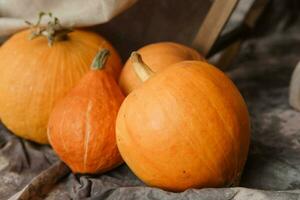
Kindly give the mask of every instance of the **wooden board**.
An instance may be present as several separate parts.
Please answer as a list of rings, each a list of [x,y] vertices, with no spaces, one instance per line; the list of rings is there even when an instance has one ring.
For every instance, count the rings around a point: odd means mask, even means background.
[[[201,25],[198,32],[195,37],[193,42],[193,46],[197,49],[204,55],[206,56],[209,52],[213,45],[217,39],[229,18],[232,12],[236,6],[238,2],[238,0],[215,0],[210,9],[205,19]]]
[[[256,24],[260,17],[263,13],[266,7],[270,1],[268,0],[253,0],[248,11],[239,25],[233,30],[224,35],[215,43],[215,47],[219,48],[219,50],[215,48],[211,49],[210,54],[214,51],[218,51],[222,50],[222,48],[228,46],[222,53],[221,57],[216,65],[223,70],[231,69],[230,68],[230,66],[233,61],[238,54],[239,53],[242,42],[249,36],[255,27]]]

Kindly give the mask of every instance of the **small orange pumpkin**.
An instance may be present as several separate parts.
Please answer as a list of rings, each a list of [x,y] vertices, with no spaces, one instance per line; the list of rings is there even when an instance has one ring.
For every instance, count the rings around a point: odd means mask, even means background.
[[[124,98],[121,90],[112,76],[103,69],[108,52],[107,50],[102,50],[96,57],[93,64],[93,69],[85,75],[74,89],[56,105],[50,117],[48,128],[48,137],[51,145],[60,158],[76,173],[101,173],[109,170],[121,164],[122,160],[117,147],[115,137],[115,120],[120,106]]]
[[[110,50],[111,54],[106,70],[110,73],[117,79],[121,70],[121,61],[119,56],[110,43],[100,36],[94,33],[80,30],[70,31],[57,26],[59,25],[57,19],[46,27],[42,27],[35,25],[32,30],[27,30],[17,33],[7,40],[0,49],[0,117],[2,121],[12,132],[21,137],[40,143],[48,143],[46,131],[49,115],[58,99],[62,98],[81,78],[88,70],[94,56],[100,48],[106,48]],[[44,37],[36,37],[42,35],[47,35],[48,39]],[[37,38],[29,40],[29,36]]]
[[[249,117],[246,105],[238,90],[228,77],[218,69],[207,63],[199,61],[184,61],[171,66],[159,73],[151,77],[150,68],[144,64],[136,53],[132,55],[133,66],[141,80],[146,80],[142,85],[127,96],[122,105],[118,114],[116,126],[117,142],[118,148],[125,162],[139,178],[149,185],[173,191],[182,191],[189,188],[218,187],[228,186],[237,184],[241,175],[247,156],[249,144],[250,132]]]
[[[171,42],[159,42],[161,43],[156,43],[145,46],[138,50],[142,57],[145,63],[155,72],[160,71],[166,67],[179,62],[186,60],[204,60],[204,58],[195,50],[186,46],[177,43]],[[119,84],[125,94],[128,94],[140,85],[142,82],[137,76],[133,70],[130,58],[126,63],[122,70],[119,81]]]

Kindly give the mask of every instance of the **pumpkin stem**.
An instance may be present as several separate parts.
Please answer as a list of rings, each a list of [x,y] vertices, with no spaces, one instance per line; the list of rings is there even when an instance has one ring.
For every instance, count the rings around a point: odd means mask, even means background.
[[[144,82],[152,76],[154,75],[154,73],[151,68],[144,63],[141,56],[138,52],[132,52],[131,56],[130,58],[133,64],[133,67],[135,72],[142,82]]]
[[[92,70],[100,70],[104,68],[106,62],[108,57],[110,54],[109,50],[107,49],[103,49],[99,51],[96,55],[93,61],[91,66]]]
[[[28,21],[24,22],[29,25],[32,31],[29,37],[30,40],[34,39],[40,36],[45,36],[48,40],[48,45],[51,46],[53,45],[54,41],[58,41],[67,40],[68,38],[68,33],[74,31],[70,28],[64,28],[60,23],[58,18],[57,17],[53,17],[52,13],[39,12],[38,19],[36,23],[34,24]],[[41,25],[42,18],[47,15],[50,19],[45,27]]]

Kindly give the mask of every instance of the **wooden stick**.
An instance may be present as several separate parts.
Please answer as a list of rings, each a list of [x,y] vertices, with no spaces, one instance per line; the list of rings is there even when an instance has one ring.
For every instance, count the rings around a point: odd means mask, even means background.
[[[57,181],[64,177],[70,173],[70,170],[63,162],[59,161],[58,162],[54,164],[49,168],[40,173],[39,175],[32,179],[32,181],[23,188],[20,192],[9,199],[10,200],[24,200],[39,199],[43,199],[43,198],[51,189]]]
[[[236,6],[239,1],[240,0],[214,0],[214,1],[204,21],[201,25],[199,30],[194,39],[192,46],[201,52],[204,56],[208,55],[209,52],[212,46],[220,34],[224,26],[228,20],[232,12]]]
[[[289,91],[289,102],[292,107],[297,110],[300,111],[300,60],[296,67],[292,75]]]
[[[213,55],[218,52],[222,51],[224,48],[225,50],[217,64],[217,66],[224,70],[227,69],[234,59],[239,52],[240,47],[243,41],[244,40],[248,38],[251,34],[258,20],[262,14],[266,7],[269,2],[269,0],[255,0],[251,6],[251,7],[247,13],[241,25],[239,26],[235,29],[223,36],[217,40],[207,56],[208,57]]]

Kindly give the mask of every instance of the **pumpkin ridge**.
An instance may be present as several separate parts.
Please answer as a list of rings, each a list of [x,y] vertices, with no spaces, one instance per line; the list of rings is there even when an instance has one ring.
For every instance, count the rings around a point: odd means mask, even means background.
[[[228,134],[232,142],[233,140],[234,142],[232,135],[228,129],[228,128],[225,124],[223,117],[221,117],[221,116],[217,110],[215,105],[213,104],[211,100],[208,96],[209,95],[202,95],[206,97],[207,101],[211,106],[214,110],[216,114],[217,114],[224,129],[226,133],[227,136]],[[230,166],[230,163],[224,154],[223,153],[223,157],[227,164],[228,165]],[[235,155],[237,155],[236,152],[236,148],[233,144],[234,148],[233,149]],[[203,94],[205,94],[205,92],[203,92],[200,88],[202,87],[199,87],[198,90]],[[235,159],[235,163],[239,163],[237,161],[237,157],[235,156],[234,155]],[[219,145],[217,145],[223,149],[221,152],[225,152],[223,147]],[[218,141],[214,139],[215,143],[216,144],[220,144],[217,142]],[[193,82],[191,83],[196,86],[198,85]],[[208,79],[204,78],[203,78],[204,80],[209,81]],[[212,81],[211,83],[213,84]],[[196,88],[195,86],[194,88]],[[211,137],[213,138],[215,137]],[[199,81],[200,83],[200,80]]]
[[[107,83],[106,78],[108,78],[104,76],[102,80],[101,78],[101,84],[104,89],[110,97],[114,97],[114,96],[109,88],[106,83]],[[103,143],[101,151],[103,151],[106,147],[105,143],[104,145]],[[98,167],[102,166],[100,164],[100,161],[96,163],[96,166]],[[107,105],[112,103],[109,101],[105,103],[107,103]],[[105,71],[101,71],[100,73],[106,73]],[[106,108],[106,109],[110,107],[111,106],[108,106],[104,108]],[[107,76],[110,76],[110,74],[107,74]]]
[[[36,107],[39,109],[45,109],[41,103],[43,99],[47,99],[48,94],[47,96],[45,93],[41,93],[40,88],[42,83],[42,85],[43,85],[47,83],[47,79],[48,77],[41,76],[42,71],[41,68],[44,68],[45,64],[44,63],[48,61],[49,54],[53,54],[54,53],[50,50],[51,51],[45,51],[44,49],[44,51],[39,54],[38,53],[38,58],[34,58],[33,62],[38,63],[40,67],[29,67],[30,69],[28,70],[31,70],[35,72],[37,77],[36,76],[35,80],[39,80],[40,84],[32,85],[32,89],[28,91],[26,87],[26,89],[28,93],[28,95],[34,97],[39,96],[39,98],[32,98],[30,99],[28,107]],[[27,117],[24,121],[26,127],[30,127],[31,122],[30,121]],[[33,133],[29,132],[31,133],[24,133],[24,137],[28,139],[32,138],[31,134]],[[41,127],[39,131],[39,142],[44,141],[41,143],[45,143],[44,139],[41,138]],[[43,122],[37,122],[39,123],[43,123],[47,124],[47,120],[43,120]],[[46,70],[47,71],[43,74],[49,74],[50,69]],[[48,98],[49,103],[50,102],[54,100]],[[51,84],[50,84],[48,89],[50,89],[47,91],[50,91]],[[47,131],[46,126],[44,129],[45,133]],[[39,116],[40,118],[44,118],[44,116]],[[47,141],[47,137],[48,136],[44,135],[46,139]],[[30,113],[31,116],[35,113]],[[30,66],[34,64],[30,63]]]
[[[85,131],[84,148],[84,156],[83,163],[84,171],[86,171],[86,166],[88,154],[89,146],[88,147],[90,138],[91,131],[91,127],[90,123],[91,119],[90,120],[90,115],[93,105],[91,100],[89,100],[88,103],[86,113],[86,124]]]
[[[190,147],[196,152],[198,152],[197,144],[196,146],[195,144],[191,138],[186,134],[185,135],[183,131],[178,131],[179,133],[183,133],[180,135],[184,138],[186,138],[186,141],[190,143],[191,144]],[[220,172],[213,169],[207,165],[206,162],[201,162],[204,163],[205,163],[206,167],[206,169],[210,170],[212,172],[224,182],[225,182],[224,178]],[[202,157],[201,158],[200,153],[196,153],[195,156],[199,158],[197,159],[204,161]],[[175,95],[172,95],[168,90],[164,92],[171,94],[169,95],[173,97],[174,97],[176,102],[176,97],[173,96]],[[215,166],[217,166],[216,163]],[[169,112],[164,112],[167,113]],[[169,116],[168,118],[170,119]]]
[[[37,87],[39,86],[35,85],[28,91],[27,89],[27,91],[29,95],[34,97],[35,95],[36,97],[36,92],[33,88],[33,87]],[[23,119],[24,127],[26,127],[25,130],[26,130],[30,123],[28,120],[28,118]],[[35,104],[37,103],[33,101],[37,99],[32,99],[28,102],[28,107],[30,107]],[[25,132],[24,134],[24,138],[26,139],[30,138],[30,133]],[[19,93],[15,93],[19,96],[16,97],[19,99],[23,98],[23,94],[18,92]],[[21,59],[23,58],[20,57],[15,57]],[[17,81],[21,81],[23,80],[19,80]],[[18,63],[18,61],[15,62]],[[20,66],[22,66],[21,64]],[[18,68],[17,70],[19,70]]]
[[[226,133],[230,138],[232,142],[233,151],[235,155],[234,157],[233,155],[235,161],[235,165],[238,166],[240,162],[239,163],[238,157],[238,153],[237,153],[239,148],[236,147],[234,141],[234,136],[232,136],[237,134],[232,133],[229,130],[227,124],[226,124],[224,119],[223,116],[221,116],[212,100],[210,99],[209,95],[204,95],[211,106],[220,119],[220,120],[222,123],[224,129]],[[220,89],[218,85],[212,81],[206,78],[201,77],[204,78],[202,79],[210,83],[219,91],[220,91]],[[228,157],[227,159],[225,155],[223,157],[225,158],[226,162],[230,164],[230,162],[228,162]],[[200,86],[199,88],[199,92],[200,90],[202,94],[205,94],[205,92],[201,91]],[[196,84],[193,82],[194,85],[198,85]],[[227,98],[226,99],[225,97],[226,101],[228,101]],[[233,121],[237,121],[239,120],[235,120]],[[233,173],[236,174],[237,172]],[[225,105],[224,107],[226,107]],[[224,152],[223,150],[222,152]],[[200,83],[200,80],[199,81]]]
[[[102,80],[101,78],[101,83],[102,87],[103,87],[106,89],[103,89],[107,91],[106,92],[110,92],[110,90],[107,90],[106,87],[105,83],[104,85],[104,79],[107,77],[104,76]],[[97,168],[101,167],[102,164],[103,166],[103,162],[100,162],[100,161],[96,164]],[[104,143],[101,147],[101,151],[103,151],[106,147]],[[101,73],[105,73],[105,71],[101,71]],[[110,102],[105,102],[108,104],[110,104]],[[108,107],[104,107],[104,108],[105,109],[109,108]],[[103,99],[102,98],[102,97],[99,96],[99,98]],[[103,108],[103,107],[101,108],[102,110]],[[108,73],[107,75],[109,75]]]
[[[50,126],[47,126],[47,137],[50,144],[52,143],[52,141],[50,131]]]
[[[36,109],[45,109],[41,103],[44,100],[42,99],[47,99],[48,94],[47,96],[45,93],[41,93],[37,88],[40,88],[41,85],[45,85],[48,81],[47,82],[48,77],[44,76],[41,76],[40,72],[37,73],[37,70],[41,70],[38,68],[33,69],[35,72],[37,77],[36,78],[40,84],[31,87],[36,89],[31,89],[29,93],[27,94],[30,96],[35,97],[39,96],[39,98],[33,98],[30,100],[30,104],[32,105],[28,105],[28,107],[32,107],[34,106],[38,108]],[[34,62],[36,62],[41,66],[39,67],[44,67],[45,65],[46,60],[48,60],[48,56],[47,53],[52,53],[51,51],[49,52],[43,51],[39,56],[38,54],[39,58],[33,58],[35,59]],[[49,84],[48,87],[48,92],[51,92],[51,84]],[[39,123],[45,123],[46,126],[47,124],[47,120],[43,120],[43,122],[40,121]],[[43,69],[47,71],[46,72],[45,74],[49,74],[50,68],[49,70],[45,69]],[[50,102],[54,101],[50,98],[48,98],[48,101]],[[30,124],[28,121],[29,117],[25,120]],[[44,116],[39,116],[40,118],[44,118]],[[44,131],[46,131],[46,127],[45,125]],[[46,139],[47,141],[47,135],[45,135]],[[30,113],[31,115],[35,113]],[[41,129],[40,131],[37,132],[41,132]],[[39,139],[41,139],[40,136]]]
[[[100,77],[100,73],[102,75],[102,79],[98,79],[97,82],[98,87],[101,87],[104,92],[108,95],[107,99],[116,98],[116,97],[119,98],[119,95],[123,95],[121,94],[117,94],[113,92],[112,88],[115,87],[117,88],[118,87],[115,80],[114,79],[110,74],[103,70],[97,70],[93,72],[94,74],[97,73]],[[105,101],[106,106],[102,107],[101,108],[101,109],[105,109],[105,112],[113,114],[109,109],[109,108],[116,107],[116,102],[107,100],[105,98],[106,103]],[[106,164],[102,162],[104,161],[99,160],[99,162],[95,164],[95,165],[97,169],[101,168],[103,167],[101,166]],[[103,150],[104,152],[107,147],[111,146],[110,142],[109,144],[103,143],[105,144],[101,145],[101,153]],[[112,143],[116,143],[116,137],[115,128],[114,130],[114,142]],[[104,104],[103,100],[103,97],[99,96],[96,97],[100,99],[99,101],[102,101]],[[117,163],[113,166],[108,167],[111,168],[120,164],[120,163],[121,162]],[[112,162],[110,160],[106,160],[107,164],[108,163]],[[114,148],[111,149],[117,149],[117,145],[116,144]],[[111,115],[105,116],[111,118]],[[98,148],[98,144],[95,148],[96,149]],[[116,155],[117,155],[116,152],[112,152]],[[117,114],[118,113],[114,114],[117,115]],[[115,126],[116,125],[112,126],[115,127]],[[97,105],[100,106],[102,105]]]
[[[232,109],[237,113],[239,113],[239,117],[243,118],[243,114],[240,112],[242,112],[239,108],[239,110],[236,109],[236,105],[231,104],[230,101],[226,98],[227,104],[231,105]],[[237,169],[235,170],[242,169],[243,169],[246,160],[237,160]],[[215,82],[219,84],[220,81],[214,76],[210,70],[207,70],[206,73],[209,74],[210,78],[215,81]],[[246,105],[243,98],[240,94],[237,94],[238,98],[240,98],[245,106],[247,106]],[[239,140],[239,142],[238,147],[235,147],[235,149],[240,149],[242,143],[243,142]],[[229,78],[230,84],[230,85],[237,89],[236,87],[230,79]],[[225,76],[227,79],[227,76],[222,74],[220,74],[220,70],[216,69],[215,69],[221,76]],[[238,124],[239,122],[239,121],[236,117],[235,120]],[[237,158],[239,158],[239,154],[242,152],[239,152]],[[237,175],[240,172],[236,172]],[[249,115],[247,110],[247,115]],[[218,90],[222,91],[221,89]],[[249,127],[248,129],[250,130]],[[236,135],[235,133],[234,135]],[[248,116],[247,117],[248,119]],[[239,128],[240,130],[240,127]],[[234,141],[234,138],[233,139]]]
[[[64,124],[65,120],[65,116],[66,110],[65,112],[64,110],[63,115],[61,122],[59,134],[61,139],[63,148],[65,152],[68,152],[66,146],[64,139],[62,135],[63,131],[62,130],[62,126],[63,128],[62,124]]]
[[[140,145],[132,134],[132,132],[129,126],[128,125],[127,120],[129,119],[125,116],[123,116],[125,120],[124,119],[124,123],[126,130],[127,134],[132,140],[137,147],[139,146],[142,147],[142,145]],[[150,160],[152,159],[147,159],[147,156],[146,155],[142,155],[143,160],[144,159],[146,158],[146,160],[150,163],[154,163]],[[150,165],[153,167],[154,165],[154,169],[158,171],[160,171],[154,164]],[[127,111],[126,111],[128,107],[127,105],[125,108],[125,112],[123,113],[127,113]],[[125,105],[125,101],[126,102],[128,98],[125,98],[124,102],[123,102]],[[128,96],[133,96],[132,94],[136,93],[134,92],[136,91],[132,92],[133,93]],[[137,152],[139,152],[138,150]],[[164,175],[165,177],[165,174]]]
[[[241,168],[242,170],[245,164],[246,160],[240,160],[238,163],[238,169],[240,169]],[[238,113],[239,113],[239,117],[243,117],[241,113],[242,112],[239,108],[239,110],[236,110],[235,106],[233,104],[233,108],[237,114]],[[240,98],[242,101],[244,106],[246,106],[246,104],[243,98],[240,94],[237,94],[238,98]],[[216,79],[215,78],[211,73],[210,70],[208,73],[210,74],[211,78],[217,82],[219,81]],[[230,79],[229,79],[231,83],[231,85],[237,89],[236,87]],[[241,145],[242,141],[239,140],[239,145],[238,149]],[[250,132],[250,125],[252,124],[249,124],[247,128]],[[247,110],[246,109],[247,115],[246,117],[248,118],[249,116],[249,114]],[[249,144],[248,145],[249,147]]]
[[[132,132],[129,127],[127,122],[127,118],[125,116],[125,120],[124,122],[126,130],[128,136],[130,136],[130,137],[136,146],[137,148],[142,147],[144,146],[140,145],[132,134]],[[139,158],[140,157],[141,157],[149,163],[153,163],[151,165],[152,169],[154,169],[154,170],[159,172],[160,170],[156,165],[155,163],[151,161],[152,160],[146,157],[148,156],[140,154]],[[167,177],[166,174],[161,174],[164,176],[162,177]],[[131,166],[127,166],[130,168],[131,170]],[[138,150],[137,152],[139,152]],[[134,171],[133,169],[132,171]],[[145,171],[144,169],[143,171]],[[171,176],[170,178],[172,178]],[[125,100],[126,102],[126,99]]]

